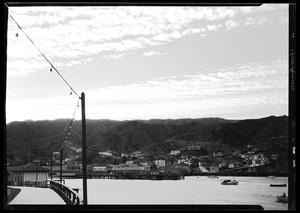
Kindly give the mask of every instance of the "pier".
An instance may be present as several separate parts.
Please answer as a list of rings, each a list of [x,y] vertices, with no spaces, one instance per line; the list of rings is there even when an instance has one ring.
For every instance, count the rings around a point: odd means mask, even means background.
[[[22,186],[8,186],[8,191],[10,191],[15,189],[19,189],[20,191],[11,201],[8,205],[66,205],[66,204],[62,198],[54,191],[49,188],[34,187]]]
[[[88,173],[87,178],[92,179],[131,179],[150,180],[180,180],[184,179],[184,175],[180,174],[149,174],[131,173],[114,173],[112,174],[89,174]],[[82,178],[82,174],[79,173],[75,175],[75,178]]]
[[[20,189],[19,195],[18,193],[15,198],[13,198],[9,205],[20,204],[54,204],[77,205],[83,205],[82,198],[79,196],[78,191],[80,189],[73,189],[69,187],[64,184],[64,179],[61,184],[59,181],[49,181],[39,181],[37,182],[33,181],[29,181],[21,182],[17,185],[9,184],[8,189],[8,194],[15,189]]]

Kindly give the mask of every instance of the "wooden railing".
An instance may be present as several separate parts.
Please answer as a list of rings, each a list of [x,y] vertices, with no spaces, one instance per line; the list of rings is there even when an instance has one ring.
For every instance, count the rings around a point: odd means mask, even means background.
[[[38,187],[47,188],[49,185],[48,181],[32,181],[18,182],[8,181],[8,185],[11,186],[21,186],[34,187]]]
[[[49,181],[50,183],[49,185],[50,189],[54,190],[65,202],[68,205],[82,205],[82,200],[76,191],[72,189],[63,184],[56,181]]]

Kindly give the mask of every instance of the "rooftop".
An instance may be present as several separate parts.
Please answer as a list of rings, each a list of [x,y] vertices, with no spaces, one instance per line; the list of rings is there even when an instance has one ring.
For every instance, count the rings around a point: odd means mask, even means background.
[[[46,172],[50,171],[50,170],[46,168],[36,164],[32,163],[27,163],[29,164],[26,164],[22,166],[8,166],[7,169],[8,171],[29,172],[37,172],[35,171],[42,172]]]

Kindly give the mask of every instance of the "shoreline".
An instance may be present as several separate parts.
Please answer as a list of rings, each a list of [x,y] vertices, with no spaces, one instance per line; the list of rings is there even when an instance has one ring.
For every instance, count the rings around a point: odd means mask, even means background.
[[[256,177],[267,177],[271,176],[280,177],[287,177],[290,175],[287,173],[187,173],[182,175],[187,176],[239,176]]]

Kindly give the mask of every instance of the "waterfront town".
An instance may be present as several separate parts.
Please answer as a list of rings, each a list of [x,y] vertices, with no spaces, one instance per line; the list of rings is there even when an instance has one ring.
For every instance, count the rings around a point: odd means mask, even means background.
[[[157,158],[154,158],[141,151],[137,151],[130,153],[123,153],[119,154],[115,151],[109,150],[98,153],[101,163],[87,164],[87,172],[88,178],[118,177],[137,179],[145,178],[150,179],[160,176],[162,180],[167,174],[169,179],[180,179],[185,176],[190,175],[247,175],[251,176],[279,174],[286,175],[287,173],[281,170],[278,166],[282,160],[287,158],[287,153],[278,150],[278,152],[271,150],[269,145],[261,145],[259,148],[249,144],[242,149],[227,149],[216,143],[214,147],[208,148],[207,142],[194,142],[195,145],[190,145],[183,149],[179,150],[172,150],[168,153]],[[78,178],[82,177],[82,165],[80,161],[80,147],[74,157],[64,159],[60,162],[60,152],[53,153],[53,161],[49,163],[41,160],[36,160],[25,165],[14,165],[12,161],[8,161],[8,181],[13,185],[18,185],[18,182],[26,181],[26,177],[31,181],[35,181],[37,177],[44,179],[55,177],[60,177],[60,171],[63,178]],[[269,143],[276,145],[283,146],[281,142],[287,138],[284,137],[278,137],[274,138],[270,138]],[[104,163],[108,159],[114,159],[112,164]]]

